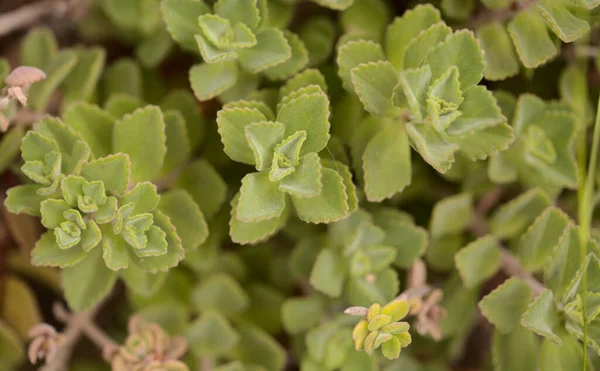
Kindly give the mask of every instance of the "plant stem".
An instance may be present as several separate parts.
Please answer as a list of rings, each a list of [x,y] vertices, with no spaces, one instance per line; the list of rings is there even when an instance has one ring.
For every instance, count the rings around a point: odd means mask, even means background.
[[[590,235],[592,214],[593,212],[592,201],[597,164],[600,139],[600,98],[599,96],[592,140],[592,149],[590,153],[590,158],[587,169],[587,174],[580,175],[580,182],[578,196],[579,205],[578,206],[578,215],[580,227],[579,231],[581,263],[584,264],[587,256],[587,251]],[[582,296],[583,334],[583,346],[584,360],[587,360],[587,333],[588,329],[587,322],[587,271],[583,274],[582,284],[584,292]],[[577,145],[582,146],[586,146],[585,135],[584,133],[583,140]],[[586,371],[587,362],[584,361],[583,371]],[[580,168],[582,168],[581,161],[585,161],[585,158],[579,158],[580,164]],[[582,128],[583,132],[586,129]]]

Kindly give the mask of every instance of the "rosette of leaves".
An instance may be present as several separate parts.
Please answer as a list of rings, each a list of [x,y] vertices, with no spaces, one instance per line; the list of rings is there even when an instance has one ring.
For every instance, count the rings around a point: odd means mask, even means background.
[[[478,83],[483,77],[484,64],[483,53],[478,42],[470,31],[464,30],[453,32],[441,19],[439,12],[432,6],[424,5],[407,12],[388,26],[385,41],[385,54],[381,44],[365,40],[348,41],[338,48],[337,62],[344,87],[357,95],[367,112],[374,116],[354,130],[351,143],[354,160],[362,170],[367,200],[379,201],[392,196],[411,183],[410,146],[414,148],[437,171],[444,173],[450,169],[457,153],[472,161],[482,160],[507,148],[514,141],[513,131],[502,114],[492,93]]]
[[[320,241],[323,248],[319,253],[312,267],[309,282],[317,290],[333,298],[342,297],[351,305],[360,305],[364,306],[374,302],[387,302],[393,299],[398,290],[398,279],[396,271],[390,267],[395,262],[398,251],[408,246],[393,246],[387,245],[394,239],[386,239],[386,230],[377,226],[373,221],[371,216],[363,210],[359,209],[346,219],[329,226],[327,238]]]
[[[505,25],[497,21],[478,25],[477,36],[480,41],[485,54],[486,67],[484,73],[487,80],[502,80],[517,75],[520,69],[519,61],[527,68],[536,68],[552,60],[559,54],[560,46],[556,41],[552,34],[556,35],[562,42],[571,43],[589,33],[590,29],[589,18],[590,11],[594,9],[599,5],[597,1],[579,0],[572,1],[564,0],[541,0],[534,3],[519,12]],[[498,9],[504,9],[510,7],[510,2],[504,1],[493,5],[491,1],[486,6]]]
[[[373,351],[380,347],[383,355],[390,360],[396,359],[400,356],[401,349],[406,347],[410,344],[412,340],[409,332],[410,326],[407,322],[399,322],[409,314],[410,304],[404,300],[395,300],[384,306],[383,308],[377,303],[371,305],[368,310],[366,318],[359,321],[354,328],[352,334],[356,350],[360,351],[364,350],[367,354],[372,355]]]
[[[284,227],[293,208],[301,220],[310,223],[328,223],[345,218],[357,207],[357,200],[349,169],[342,164],[320,158],[318,153],[326,147],[329,139],[329,99],[318,85],[310,85],[284,96],[278,105],[277,116],[263,103],[255,101],[238,101],[227,105],[217,114],[217,123],[226,154],[235,161],[255,166],[257,172],[248,174],[244,177],[239,191],[232,201],[232,214],[230,224],[230,235],[235,243],[255,243],[266,239]]]
[[[488,173],[491,180],[496,183],[510,183],[518,181],[530,187],[538,186],[552,192],[562,188],[576,188],[578,180],[578,172],[573,145],[577,128],[577,117],[566,104],[551,102],[545,102],[534,95],[526,94],[519,96],[518,100],[503,91],[497,94],[503,98],[503,112],[511,113],[512,125],[517,139],[511,148],[493,157],[489,162]]]
[[[21,149],[24,162],[23,173],[37,184],[27,184],[14,187],[8,191],[5,205],[12,213],[25,213],[42,217],[42,223],[48,230],[39,240],[32,252],[32,265],[62,267],[62,280],[68,302],[76,311],[88,308],[109,292],[119,275],[135,290],[141,285],[138,281],[148,279],[175,266],[183,259],[185,250],[194,249],[206,239],[208,233],[202,212],[191,196],[183,189],[173,189],[159,196],[155,185],[149,181],[155,178],[168,163],[169,153],[166,147],[166,124],[161,110],[154,106],[147,106],[117,119],[95,106],[82,103],[72,105],[65,114],[66,125],[60,119],[44,118],[24,137]],[[144,141],[130,141],[131,137],[144,138]]]
[[[197,98],[202,101],[208,100],[217,96],[226,101],[245,98],[247,94],[256,89],[259,83],[258,72],[272,80],[284,80],[308,65],[308,53],[301,39],[296,35],[288,31],[283,31],[271,25],[274,20],[270,20],[266,1],[252,0],[245,1],[233,0],[218,0],[212,9],[201,1],[193,0],[163,0],[162,9],[165,21],[173,39],[190,51],[200,53],[205,63],[193,66],[190,70],[189,76],[192,88]]]

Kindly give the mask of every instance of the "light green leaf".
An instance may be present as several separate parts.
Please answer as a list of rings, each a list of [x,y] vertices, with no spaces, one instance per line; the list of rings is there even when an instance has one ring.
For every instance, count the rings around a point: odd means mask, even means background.
[[[432,237],[437,237],[452,234],[460,233],[470,225],[473,211],[473,201],[472,196],[468,193],[463,193],[448,197],[436,203],[433,210],[429,229]]]
[[[399,111],[394,105],[392,101],[392,96],[396,85],[398,81],[398,76],[391,63],[384,61],[378,61],[359,65],[351,70],[351,80],[356,93],[363,104],[366,111],[375,116],[384,117],[394,116],[398,115]]]
[[[19,125],[14,127],[2,136],[0,140],[0,172],[3,172],[9,165],[13,163],[18,154],[20,149],[20,145],[25,132],[24,128]]]
[[[323,185],[321,180],[322,174],[321,158],[315,153],[309,153],[301,158],[298,165],[296,166],[295,171],[284,178],[279,182],[278,189],[282,192],[284,192],[296,197],[304,198],[308,198],[317,196],[321,193]]]
[[[199,24],[202,31],[196,38],[201,37],[208,44],[212,47],[217,49],[217,52],[221,51],[227,53],[227,49],[233,40],[233,30],[231,22],[227,19],[211,13],[199,16],[198,19]],[[204,53],[201,48],[201,52],[206,61]],[[202,48],[200,41],[198,45]],[[214,61],[207,61],[207,62],[211,63]]]
[[[50,231],[45,233],[44,233],[36,243],[34,248],[31,253],[31,264],[35,266],[45,266],[65,268],[79,263],[87,256],[86,252],[79,248],[62,249],[57,245],[55,235]]]
[[[92,101],[105,64],[106,56],[106,51],[98,47],[87,49],[81,49],[77,50],[78,58],[77,63],[64,82],[64,96],[63,107],[66,107],[71,102],[78,100]]]
[[[266,77],[272,80],[284,80],[292,76],[304,68],[308,64],[309,58],[308,52],[302,40],[295,34],[288,31],[284,31],[284,35],[291,49],[291,57],[284,62],[263,71]]]
[[[565,5],[554,1],[545,0],[537,4],[537,9],[555,34],[564,42],[568,43],[576,40],[589,32],[590,28],[589,24],[584,20],[580,19],[571,13]]]
[[[497,331],[494,334],[492,346],[492,358],[495,371],[530,371],[538,368],[539,350],[539,343],[534,333],[521,326],[517,326],[514,331],[508,334],[504,335]]]
[[[484,60],[483,53],[473,33],[468,30],[461,30],[456,32],[439,45],[428,54],[424,63],[430,65],[432,72],[432,80],[435,80],[444,74],[450,66],[455,66],[458,68],[460,85],[462,91],[477,83],[482,79],[485,64]]]
[[[260,365],[267,371],[277,371],[284,368],[286,357],[286,352],[276,340],[263,330],[254,326],[243,324],[238,327],[240,334],[240,340],[234,352],[234,357],[245,363]]]
[[[492,235],[487,235],[476,240],[459,251],[454,257],[458,271],[466,288],[474,288],[495,274],[499,269],[501,262],[500,247],[496,238]]]
[[[235,215],[241,222],[256,222],[280,217],[284,211],[286,202],[285,198],[285,194],[279,191],[277,183],[270,181],[267,173],[250,173],[243,178],[240,190],[240,196]]]
[[[220,63],[208,64],[207,63],[194,65],[189,72],[189,77],[190,83],[196,97],[201,101],[205,101],[213,98],[221,94],[230,88],[234,86],[238,78],[238,68],[235,62],[231,61],[225,61]]]
[[[159,64],[167,58],[173,47],[173,42],[169,33],[166,29],[162,29],[139,43],[134,52],[136,57],[145,68],[155,68],[159,66]]]
[[[36,184],[27,184],[25,185],[19,185],[12,187],[6,191],[6,198],[4,202],[6,209],[13,214],[22,214],[22,213],[35,216],[40,216],[40,203],[47,197],[39,195],[38,191],[43,187]]]
[[[97,106],[82,102],[78,102],[70,105],[63,117],[65,123],[81,134],[84,139],[89,145],[93,154],[97,157],[103,157],[111,154],[112,144],[112,140],[114,123],[116,119],[108,113],[102,110]]]
[[[310,87],[317,90],[313,93],[305,94],[295,97],[288,95],[289,100],[283,100],[282,104],[278,110],[277,121],[285,124],[285,136],[288,137],[301,130],[306,131],[307,138],[300,151],[300,156],[312,152],[318,152],[325,148],[330,137],[329,132],[330,124],[329,120],[330,112],[328,96],[317,85],[311,85]]]
[[[184,250],[196,249],[201,244],[205,242],[209,233],[207,224],[199,207],[189,193],[182,189],[174,189],[161,195],[158,207],[171,221],[176,228],[177,234],[181,239]]]
[[[391,197],[402,190],[411,183],[412,175],[410,147],[407,134],[402,126],[396,125],[388,125],[377,133],[368,143],[362,156],[362,165],[364,173],[365,192],[368,200],[372,202],[380,202],[385,199]]]
[[[484,52],[485,65],[484,74],[485,78],[492,81],[501,80],[514,76],[519,73],[519,63],[516,56],[511,39],[505,27],[500,22],[494,22],[485,25],[477,30],[476,36],[479,41]]]
[[[259,75],[254,74],[241,70],[240,69],[237,81],[231,88],[219,95],[219,100],[223,103],[234,102],[245,98],[258,89],[260,83],[260,79]]]
[[[131,161],[131,178],[136,181],[150,180],[156,176],[163,164],[166,151],[165,125],[163,115],[159,108],[155,106],[146,106],[145,108],[136,110],[134,113],[125,116],[120,120],[115,123],[113,133],[113,151],[128,154]]]
[[[13,275],[9,275],[5,278],[4,289],[4,303],[1,310],[2,319],[24,340],[29,338],[28,332],[34,326],[40,323],[42,319],[36,298],[32,290],[25,282]],[[0,354],[0,359],[4,359]]]
[[[235,161],[247,164],[255,164],[255,158],[253,153],[244,134],[244,127],[253,123],[266,121],[265,117],[257,108],[226,108],[218,112],[217,117],[218,130],[224,146],[224,151],[229,157]]]
[[[507,334],[513,331],[516,327],[520,326],[521,316],[526,310],[532,298],[532,291],[526,283],[515,277],[511,277],[483,298],[478,305],[482,313],[488,321],[494,325],[498,331],[503,334]]]
[[[336,34],[336,26],[331,18],[324,16],[314,16],[304,22],[298,32],[301,39],[304,43],[308,51],[309,59],[309,65],[311,67],[320,65],[327,60],[333,51]]]
[[[71,128],[66,125],[59,119],[46,116],[36,123],[36,131],[50,139],[54,140],[60,150],[62,157],[62,173],[67,174],[79,174],[83,165],[89,158],[91,153],[90,149],[86,142],[82,140],[81,136]]]
[[[476,2],[473,0],[442,0],[441,7],[443,12],[446,16],[455,20],[460,20],[464,21],[472,14],[475,7]]]
[[[341,13],[340,22],[345,32],[350,35],[355,35],[360,38],[364,38],[378,41],[382,38],[386,27],[393,13],[386,1],[376,0],[354,0],[351,6]]]
[[[308,297],[300,297],[287,299],[282,306],[282,324],[286,331],[291,334],[298,334],[309,330],[319,324],[325,309],[322,300],[318,297],[313,295]]]
[[[263,121],[261,122],[256,122],[245,126],[244,131],[247,142],[253,152],[257,171],[266,171],[270,169],[272,164],[275,147],[284,139],[285,126],[279,122]]]
[[[280,99],[299,89],[307,87],[311,85],[318,85],[322,91],[327,92],[327,87],[326,83],[325,78],[321,72],[317,69],[309,68],[297,74],[291,78],[280,88],[279,95]]]
[[[382,244],[396,247],[396,259],[394,263],[397,267],[405,268],[410,266],[425,252],[428,242],[428,236],[427,232],[424,228],[414,225],[410,219],[405,218],[405,214],[400,214],[396,209],[380,208],[374,215],[374,221],[376,225],[385,231],[385,237]]]
[[[249,299],[247,294],[242,288],[231,276],[224,274],[215,274],[202,281],[198,286],[194,288],[191,294],[191,300],[195,309],[201,312],[212,310],[217,311],[225,317],[234,317],[244,312],[247,308],[249,304]]]
[[[241,316],[244,321],[250,324],[254,324],[272,335],[276,335],[281,333],[281,310],[285,297],[276,287],[260,283],[253,283],[246,289],[250,298],[250,305],[243,315]],[[285,275],[287,267],[281,267]],[[259,247],[250,247],[251,250]],[[278,280],[274,276],[272,280]],[[253,263],[246,262],[248,265]]]
[[[115,235],[110,225],[104,225],[100,227],[102,234],[102,240],[101,244],[103,253],[102,256],[107,267],[112,270],[117,271],[122,269],[126,270],[130,266],[129,261],[129,256],[128,252],[129,246],[120,235]],[[132,265],[131,271],[139,269]]]
[[[344,294],[345,299],[350,305],[359,306],[368,306],[373,303],[386,303],[392,301],[394,297],[398,294],[399,286],[399,281],[397,272],[393,269],[388,268],[376,274],[373,282],[368,281],[363,278],[354,277],[350,278],[346,286]]]
[[[269,105],[265,102],[260,100],[236,100],[238,101],[229,102],[223,105],[223,109],[235,108],[239,108],[256,109],[263,114],[265,118],[269,121],[275,121],[275,116],[272,110]]]
[[[448,171],[454,161],[454,153],[461,147],[455,143],[450,142],[430,125],[415,123],[406,123],[406,130],[411,141],[411,145],[423,158],[426,161],[440,173],[444,173]]]
[[[249,72],[257,73],[285,62],[292,57],[292,49],[282,31],[274,28],[266,28],[256,33],[257,44],[250,48],[238,50],[240,67]]]
[[[47,27],[37,27],[30,30],[23,40],[21,45],[20,56],[20,64],[24,66],[30,66],[45,70],[48,65],[50,60],[58,53],[58,44],[55,36],[52,30]]]
[[[526,270],[534,272],[543,269],[565,230],[570,222],[568,216],[558,208],[554,207],[549,207],[541,213],[523,235],[519,244],[518,251],[518,255],[521,262]]]
[[[166,272],[150,273],[143,270],[131,263],[128,268],[120,271],[120,276],[128,289],[134,293],[143,297],[149,297],[157,292],[164,285],[168,275]],[[171,311],[173,306],[167,304]]]
[[[458,70],[455,66],[451,66],[445,73],[436,80],[432,82],[429,90],[427,94],[428,120],[439,133],[444,133],[447,127],[463,113],[455,111],[463,100],[462,94],[460,90]]]
[[[181,45],[186,49],[190,51],[197,52],[197,46],[194,37],[194,35],[200,32],[200,28],[198,24],[198,17],[203,14],[210,12],[210,8],[201,0],[163,0],[161,3],[161,11],[168,30],[175,41]]]
[[[133,209],[131,213],[132,216],[153,211],[159,203],[160,197],[157,193],[157,187],[153,183],[147,182],[143,182],[141,183],[137,183],[136,186],[121,197],[120,202],[121,205],[126,205],[129,203],[133,203]]]
[[[464,100],[458,108],[462,114],[452,122],[445,132],[450,135],[463,135],[470,132],[491,127],[506,121],[492,93],[483,86],[472,86],[464,92]]]
[[[366,40],[358,40],[356,41],[350,41],[345,43],[338,48],[338,52],[336,60],[338,68],[338,74],[342,81],[345,89],[349,91],[354,91],[351,79],[351,70],[360,65],[360,64],[385,60],[385,56],[380,44]]]
[[[344,10],[351,6],[352,5],[354,0],[312,0],[316,3],[324,7],[330,8],[331,9],[341,11],[339,10]]]
[[[229,20],[233,23],[241,22],[253,29],[257,28],[260,20],[259,8],[256,0],[219,0],[214,4],[214,9],[216,14]]]
[[[579,232],[575,226],[570,224],[565,228],[556,245],[549,260],[544,267],[544,284],[554,292],[557,296],[561,296],[575,277],[581,263]],[[588,246],[589,251],[591,251],[592,246]]]
[[[32,85],[28,94],[28,104],[33,110],[41,112],[46,110],[52,95],[76,65],[78,57],[76,52],[71,50],[65,50],[57,53],[48,61],[44,68],[47,78]]]
[[[220,49],[214,45],[202,34],[197,34],[195,36],[202,58],[206,63],[211,64],[216,64],[227,61],[233,61],[237,59],[238,55],[236,52],[228,48]],[[230,41],[224,40],[223,43],[227,43]],[[212,16],[211,14],[207,14],[204,16]]]
[[[524,193],[499,207],[493,214],[490,221],[491,232],[500,239],[513,238],[521,235],[542,212],[547,207],[551,204],[551,200],[545,192],[539,188],[534,188]]]
[[[465,289],[457,275],[453,275],[442,288],[445,296],[439,305],[446,310],[447,314],[444,318],[439,321],[440,329],[444,338],[448,339],[454,335],[458,336],[465,327],[470,327],[471,321],[475,320],[476,308],[478,297],[478,290],[470,289]]]
[[[552,291],[547,289],[546,289],[530,304],[526,312],[523,314],[521,322],[523,326],[543,337],[554,342],[559,345],[561,345],[561,341],[559,337],[555,332],[559,325],[560,319]]]
[[[443,21],[440,21],[423,30],[417,35],[407,44],[403,64],[405,70],[421,67],[425,59],[430,51],[452,34],[452,29],[446,25]]]
[[[439,11],[432,4],[420,4],[405,12],[401,17],[397,17],[387,28],[384,45],[388,59],[398,71],[405,70],[404,62],[408,45],[420,32],[441,21],[441,16]]]
[[[568,334],[566,330],[561,328],[562,329],[558,329],[557,334],[560,338],[562,345],[558,345],[551,341],[547,340],[543,340],[540,352],[540,371],[559,371],[578,370],[583,369],[583,354],[581,345],[577,339]]]
[[[190,143],[194,149],[204,138],[205,134],[205,125],[203,117],[196,100],[193,94],[188,89],[174,89],[169,92],[159,104],[164,113],[170,110],[176,110],[182,114],[186,125]]]
[[[499,125],[491,126],[478,131],[471,132],[463,135],[453,136],[448,136],[449,141],[459,145],[461,154],[472,161],[483,160],[491,156],[497,155],[501,151],[505,150],[512,144],[515,139],[514,131],[510,126],[505,123],[500,123]]]
[[[547,30],[543,20],[534,10],[526,10],[518,13],[508,24],[508,31],[515,45],[517,53],[525,67],[530,68],[535,68],[547,62],[556,56],[558,51]]]
[[[124,115],[132,113],[137,109],[145,106],[145,102],[141,98],[133,96],[127,93],[115,93],[110,96],[106,101],[104,105],[104,110],[116,118],[122,118]]]
[[[77,311],[83,311],[90,308],[109,293],[116,281],[117,273],[107,268],[104,263],[102,256],[102,250],[98,248],[90,251],[82,262],[74,266],[63,269],[61,277],[61,281],[65,292],[65,297],[72,310]]]
[[[398,85],[394,89],[393,100],[395,105],[402,108],[408,108],[417,122],[421,122],[426,115],[427,103],[427,94],[429,90],[431,77],[431,68],[427,65],[417,69],[408,70],[400,72]]]
[[[214,311],[207,311],[189,325],[184,334],[191,352],[198,357],[205,356],[215,356],[226,353],[232,350],[240,340],[240,336],[237,332],[222,315]]]
[[[289,217],[290,207],[285,208],[279,217],[257,222],[242,222],[235,216],[239,198],[239,192],[231,202],[232,209],[230,223],[230,234],[232,241],[241,244],[255,244],[264,241],[276,233],[282,228],[284,227]]]
[[[332,297],[339,297],[342,293],[343,287],[348,275],[348,264],[337,251],[329,248],[324,248],[319,254],[315,262],[310,275],[310,283],[315,289]]]
[[[118,194],[124,194],[129,181],[130,167],[129,155],[120,153],[97,159],[86,163],[85,163],[82,169],[81,175],[89,181],[102,181],[107,192],[114,192]]]
[[[106,98],[118,93],[125,93],[138,98],[143,98],[143,88],[144,90],[142,70],[137,62],[129,58],[121,58],[109,66],[104,73],[103,82],[103,91]]]
[[[176,186],[187,191],[198,205],[206,218],[210,220],[219,210],[225,201],[227,194],[227,185],[216,170],[205,160],[198,159],[185,168],[181,174],[177,179]]]
[[[6,367],[6,371],[8,371],[17,366],[21,362],[25,355],[24,348],[21,341],[18,336],[4,321],[0,320],[0,359],[4,362],[2,367]]]
[[[349,207],[347,190],[343,178],[337,171],[325,167],[322,171],[322,180],[323,186],[321,194],[317,196],[309,198],[301,198],[294,196],[291,197],[298,216],[301,220],[311,223],[328,223],[340,220],[346,217],[349,213]]]
[[[191,154],[192,150],[185,122],[183,116],[179,111],[171,110],[164,113],[166,144],[167,152],[166,150],[163,166],[160,173],[162,175],[167,175],[173,171],[178,170],[182,167]]]

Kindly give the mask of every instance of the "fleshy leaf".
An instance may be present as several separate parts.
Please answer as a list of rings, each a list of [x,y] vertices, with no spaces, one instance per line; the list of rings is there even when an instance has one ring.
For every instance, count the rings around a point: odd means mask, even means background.
[[[166,141],[166,150],[164,162],[160,174],[165,175],[182,167],[186,160],[190,157],[192,150],[187,129],[183,115],[178,111],[172,110],[164,112],[164,116]]]
[[[47,27],[36,27],[30,30],[23,40],[21,45],[20,56],[21,60],[20,61],[21,65],[36,67],[40,69],[45,69],[51,59],[55,56],[58,51],[58,43],[52,30]]]
[[[72,102],[79,100],[92,101],[93,97],[105,65],[106,55],[106,51],[98,46],[93,48],[85,49],[82,48],[77,50],[78,56],[78,60],[76,65],[65,80],[63,84],[65,97],[64,95],[63,107],[67,106]]]
[[[309,67],[317,66],[326,61],[333,51],[336,35],[336,27],[333,20],[326,16],[315,16],[305,21],[298,32],[301,39],[304,43],[308,51],[309,57]]]
[[[82,311],[87,310],[109,293],[116,281],[117,273],[107,268],[102,259],[102,249],[95,249],[90,252],[82,262],[74,266],[63,269],[61,277],[61,281],[65,292],[65,297],[70,307],[76,311]]]
[[[348,197],[346,188],[343,177],[337,171],[323,167],[322,172],[322,179],[323,187],[321,193],[317,196],[309,198],[301,198],[294,196],[291,197],[299,218],[305,222],[314,223],[328,223],[340,220],[346,217],[349,212]]]
[[[351,79],[351,70],[360,65],[360,64],[385,60],[385,56],[381,47],[379,44],[372,41],[362,40],[358,40],[356,41],[350,41],[339,47],[336,61],[338,68],[338,74],[342,80],[344,86],[348,91],[353,91],[353,85]]]
[[[431,126],[423,124],[406,123],[406,129],[411,141],[411,145],[416,151],[420,153],[424,160],[426,161],[440,173],[444,173],[448,171],[454,161],[454,153],[461,148],[455,143],[451,143]]]
[[[129,156],[125,154],[119,153],[87,162],[83,167],[81,175],[89,181],[102,181],[107,192],[115,192],[122,195],[125,191],[129,181],[130,165]]]
[[[25,185],[18,185],[7,190],[6,193],[6,197],[4,204],[7,210],[15,214],[20,214],[22,213],[35,216],[40,216],[40,203],[46,199],[46,197],[39,195],[38,191],[43,187],[36,184],[27,184]]]
[[[443,22],[439,22],[422,31],[407,44],[403,65],[405,69],[411,69],[421,67],[427,55],[432,49],[445,40],[448,36],[452,34],[452,29]]]
[[[464,100],[458,108],[462,114],[452,122],[446,131],[450,135],[462,135],[473,131],[480,130],[505,122],[505,118],[502,114],[496,100],[490,91],[482,86],[473,86],[464,92]]]
[[[115,123],[113,134],[113,151],[128,154],[131,161],[131,178],[136,181],[150,180],[156,176],[160,170],[163,164],[166,151],[165,125],[163,115],[159,108],[155,106],[148,106],[144,108],[136,110],[133,114],[127,115]]]
[[[219,210],[226,199],[227,193],[227,185],[216,170],[204,159],[198,159],[185,168],[176,181],[176,186],[187,191],[191,195],[202,211],[206,219],[210,220]]]
[[[562,343],[559,337],[556,333],[560,320],[559,314],[556,305],[553,294],[551,290],[546,289],[532,302],[525,313],[524,313],[521,321],[522,325],[547,339],[552,341],[559,345]]]
[[[198,24],[198,17],[203,14],[210,12],[210,8],[202,1],[192,0],[162,0],[161,7],[162,15],[168,30],[175,41],[176,41],[186,49],[190,51],[197,52],[197,48],[194,35],[200,32],[200,28]]]
[[[402,108],[408,108],[415,119],[420,123],[426,115],[427,103],[427,94],[429,89],[431,78],[431,68],[426,65],[418,69],[407,70],[400,72],[398,85],[394,89],[393,100],[395,105]]]
[[[304,68],[308,64],[309,56],[305,46],[301,39],[295,34],[288,31],[284,31],[284,34],[291,49],[291,57],[286,61],[263,71],[266,77],[272,80],[284,80],[292,76]]]
[[[205,101],[214,98],[234,86],[238,78],[239,71],[235,61],[224,61],[219,63],[205,63],[192,66],[189,72],[189,78],[192,89],[197,99],[201,101]]]
[[[473,288],[482,283],[496,273],[501,263],[500,247],[496,238],[492,235],[488,235],[478,239],[459,251],[454,257],[458,271],[466,288]],[[481,262],[485,262],[484,266]]]
[[[484,74],[485,78],[492,81],[501,80],[514,76],[519,73],[519,64],[510,36],[505,28],[501,23],[493,22],[482,27],[477,30],[477,37],[484,52],[485,64]]]
[[[246,139],[254,155],[256,167],[257,171],[265,171],[270,169],[273,159],[273,153],[276,145],[280,143],[284,138],[285,126],[278,122],[262,121],[264,122],[257,122],[244,126],[244,131]]]
[[[513,199],[507,203],[499,207],[494,213],[491,218],[490,224],[491,232],[499,238],[503,239],[516,237],[523,233],[526,229],[543,210],[551,204],[551,200],[545,192],[539,188],[534,188]]]
[[[292,57],[292,49],[289,44],[282,31],[274,28],[266,28],[256,33],[257,44],[251,48],[238,50],[239,58],[239,62],[242,68],[248,72],[257,73],[285,62]]]
[[[63,50],[54,55],[43,68],[47,76],[44,80],[32,85],[28,94],[28,105],[35,111],[44,112],[49,103],[51,96],[68,75],[73,69],[77,62],[77,53],[72,50]]]
[[[195,308],[200,312],[212,310],[218,311],[223,315],[227,317],[234,317],[245,311],[249,304],[249,299],[247,294],[242,288],[231,276],[224,274],[215,274],[200,282],[198,286],[194,288],[191,294],[191,301]]]
[[[579,232],[575,226],[569,225],[564,231],[555,247],[549,260],[544,267],[544,284],[554,292],[558,296],[562,295],[574,278],[581,264]],[[589,248],[591,251],[591,245]]]
[[[351,70],[351,79],[356,93],[368,112],[375,116],[383,117],[396,116],[399,111],[394,105],[392,101],[393,92],[398,80],[398,76],[391,63],[384,61],[380,61],[361,64]]]
[[[239,335],[223,316],[217,312],[213,311],[207,311],[189,325],[184,334],[191,352],[197,356],[218,355],[231,351],[239,341]]]
[[[218,112],[217,117],[218,130],[223,144],[225,153],[233,160],[239,162],[247,164],[255,164],[255,158],[253,153],[244,134],[244,127],[253,123],[266,121],[266,117],[256,108],[226,108]]]
[[[102,240],[101,244],[103,253],[102,254],[105,263],[108,268],[115,271],[128,268],[130,260],[127,249],[131,248],[128,246],[120,235],[115,235],[110,227],[106,226],[101,227],[102,235]]]
[[[258,27],[260,19],[259,9],[257,0],[252,0],[248,1],[244,0],[218,0],[213,7],[216,14],[229,20],[233,23],[242,22],[252,29],[254,29]]]
[[[185,250],[190,250],[196,248],[205,241],[208,236],[208,227],[201,211],[199,207],[191,196],[184,190],[180,189],[177,189],[161,194],[158,209],[168,216],[175,227],[177,231],[177,235],[181,238],[182,244]]]
[[[36,243],[35,247],[31,253],[31,264],[35,266],[46,266],[63,268],[72,266],[82,261],[87,256],[86,252],[79,248],[61,249],[57,244],[55,235],[50,231],[42,235],[40,239]]]
[[[157,186],[149,182],[137,183],[133,189],[129,191],[121,197],[120,202],[121,205],[126,205],[130,203],[134,205],[131,215],[134,215],[151,212],[156,208],[160,201],[160,197],[157,193]]]
[[[495,371],[523,371],[534,370],[538,368],[539,356],[539,342],[535,334],[522,326],[517,326],[514,331],[505,335],[497,331],[494,333],[492,347],[492,359]]]
[[[322,300],[316,296],[290,298],[285,301],[282,307],[282,324],[286,331],[291,334],[298,334],[311,329],[320,323],[321,317],[324,311],[324,306]]]
[[[280,217],[284,211],[286,202],[285,195],[279,191],[276,183],[270,181],[267,173],[250,173],[243,178],[240,190],[240,196],[235,215],[241,222],[256,222]]]
[[[312,85],[318,85],[322,91],[327,92],[327,86],[325,78],[321,72],[317,69],[309,68],[297,74],[288,80],[286,82],[280,89],[279,93],[279,97],[282,98],[288,95],[292,92],[305,87]]]
[[[125,57],[117,60],[106,69],[103,76],[103,88],[105,96],[111,96],[114,94],[124,93],[141,99],[143,95],[144,82],[143,78],[142,69],[136,61],[128,57]]]
[[[112,144],[112,135],[115,119],[113,116],[103,111],[99,107],[83,102],[78,102],[69,106],[63,117],[66,124],[74,129],[81,134],[85,141],[89,144],[93,154],[97,157],[103,157],[111,154]]]
[[[145,102],[141,98],[131,95],[127,93],[115,93],[110,95],[104,104],[104,110],[116,118],[122,118],[124,115],[133,113],[136,109],[141,108],[145,106]]]
[[[547,62],[551,59],[555,57],[558,51],[547,30],[543,20],[534,10],[526,10],[518,13],[508,24],[508,31],[515,45],[517,53],[525,67],[530,68],[535,68]]]
[[[315,153],[309,153],[301,158],[298,165],[296,166],[295,171],[284,178],[279,182],[278,189],[282,192],[287,193],[296,197],[307,198],[314,197],[320,194],[322,190],[322,184],[321,177],[322,173],[321,158]]]
[[[283,369],[285,365],[286,353],[284,348],[270,335],[260,328],[246,324],[241,324],[238,328],[241,338],[234,352],[240,360],[246,363],[254,364],[262,366],[267,371],[277,371]]]
[[[591,26],[584,20],[580,19],[570,12],[568,8],[563,4],[548,0],[537,3],[537,8],[542,16],[553,31],[563,42],[567,43],[572,42],[589,32]]]
[[[289,216],[289,206],[283,211],[279,217],[257,222],[242,222],[235,216],[239,198],[239,193],[231,201],[232,212],[230,223],[230,234],[232,241],[241,244],[254,244],[265,240],[276,233],[287,224],[286,223]]]
[[[471,221],[473,209],[472,202],[473,204],[472,196],[467,193],[462,193],[444,199],[438,202],[434,207],[430,223],[430,234],[435,237],[459,233],[468,227]]]
[[[342,293],[343,287],[348,275],[348,267],[347,263],[339,253],[329,248],[324,248],[319,254],[315,262],[310,275],[310,283],[315,289],[332,297],[339,297]]]
[[[521,317],[526,310],[532,298],[532,290],[521,280],[515,277],[511,277],[483,298],[478,305],[485,318],[493,324],[497,330],[504,334],[512,332],[516,327],[520,325]]]

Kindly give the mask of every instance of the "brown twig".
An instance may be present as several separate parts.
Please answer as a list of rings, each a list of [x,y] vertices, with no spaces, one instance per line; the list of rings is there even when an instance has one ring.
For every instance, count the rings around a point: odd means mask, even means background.
[[[15,31],[28,28],[36,23],[41,19],[48,16],[58,18],[64,16],[70,7],[69,1],[59,0],[48,0],[34,3],[24,6],[0,16],[0,36],[3,36]]]
[[[474,30],[492,22],[498,22],[502,23],[507,21],[517,15],[521,11],[525,10],[533,6],[539,0],[521,0],[513,6],[500,10],[485,8],[465,24],[465,28],[468,28]]]

